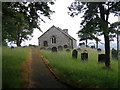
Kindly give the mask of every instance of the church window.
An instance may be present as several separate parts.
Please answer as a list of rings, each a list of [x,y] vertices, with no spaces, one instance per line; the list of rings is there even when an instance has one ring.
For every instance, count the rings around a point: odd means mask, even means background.
[[[46,48],[48,46],[48,42],[46,41],[43,42],[43,43]]]
[[[52,36],[51,41],[51,43],[56,43],[56,37],[54,36]]]

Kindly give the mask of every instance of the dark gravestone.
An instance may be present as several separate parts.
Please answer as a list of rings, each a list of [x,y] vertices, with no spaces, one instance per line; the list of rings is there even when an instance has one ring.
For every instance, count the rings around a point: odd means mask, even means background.
[[[58,46],[58,50],[61,51],[63,50],[63,47],[62,46]]]
[[[56,47],[52,47],[52,52],[57,52],[57,48]]]
[[[47,48],[48,51],[49,49],[49,51],[53,49],[49,48]]]
[[[98,62],[105,62],[106,58],[105,54],[98,54]]]
[[[68,48],[68,46],[66,45],[64,45],[64,48]]]
[[[88,45],[85,47],[90,47]]]
[[[96,50],[99,52],[102,50],[99,48]]]
[[[72,51],[72,58],[73,58],[77,59],[78,53],[78,51],[76,49]]]
[[[91,46],[92,49],[96,48],[94,47],[96,46]]]
[[[76,49],[79,51],[81,51],[81,48]]]
[[[24,48],[28,46],[22,46]]]
[[[84,52],[85,53],[81,53],[81,60],[88,60],[88,53]]]
[[[14,49],[13,45],[12,47],[11,45],[11,49]]]
[[[70,52],[70,49],[66,49],[67,52]]]
[[[40,50],[46,50],[46,48],[45,47],[41,47]]]
[[[120,51],[118,51],[118,58],[117,58],[119,61],[120,57]]]
[[[83,43],[79,43],[79,46],[85,45],[84,41]]]
[[[112,57],[113,59],[117,59],[118,58],[117,49],[116,51],[113,47],[111,53],[112,53]]]
[[[86,53],[89,51],[85,50],[82,52]]]

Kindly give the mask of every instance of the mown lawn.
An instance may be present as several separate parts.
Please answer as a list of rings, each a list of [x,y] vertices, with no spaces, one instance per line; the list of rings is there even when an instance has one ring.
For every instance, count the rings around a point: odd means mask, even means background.
[[[12,49],[7,47],[3,47],[2,50],[2,88],[20,88],[21,86],[22,81],[21,78],[22,67],[21,67],[25,60],[28,54],[29,48],[15,47],[17,48]]]
[[[79,51],[77,59],[73,59],[71,56],[71,52],[67,52],[64,50],[65,51],[60,51],[56,53],[52,53],[51,51],[44,50],[40,50],[40,51],[44,57],[48,60],[49,63],[52,67],[55,72],[60,78],[68,83],[69,83],[77,87],[86,88],[86,87],[89,88],[117,88],[118,86],[118,61],[116,60],[111,60],[111,68],[108,70],[104,68],[104,64],[102,63],[98,63],[97,59],[98,57],[98,52],[96,50],[90,49],[87,48],[89,54],[89,58],[88,61],[83,61],[82,62],[80,53],[83,51]],[[99,53],[104,53],[103,51]],[[86,48],[82,48],[83,50]]]

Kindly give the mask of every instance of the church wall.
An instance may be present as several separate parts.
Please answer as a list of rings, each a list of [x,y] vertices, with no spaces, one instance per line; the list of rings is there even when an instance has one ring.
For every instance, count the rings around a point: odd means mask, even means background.
[[[39,46],[41,47],[45,47],[44,46],[43,42],[46,41],[48,42],[48,47],[54,47],[52,46],[58,47],[60,44],[61,46],[68,45],[66,46],[71,47],[70,44],[71,46],[70,42],[70,38],[69,38],[61,32],[54,27],[52,27],[52,28],[39,38],[39,44],[40,42]],[[56,43],[51,43],[51,39],[53,35],[56,37]]]

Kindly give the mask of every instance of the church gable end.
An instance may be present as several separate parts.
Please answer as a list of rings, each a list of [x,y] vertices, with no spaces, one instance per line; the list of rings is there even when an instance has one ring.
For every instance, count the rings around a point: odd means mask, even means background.
[[[71,37],[68,36],[64,33],[62,33],[64,32],[54,26],[53,26],[50,28],[43,34],[38,38],[39,42],[39,46],[42,47],[56,47],[60,46],[64,47],[64,45],[66,45],[70,48],[74,47],[73,46],[71,43],[72,40]]]

